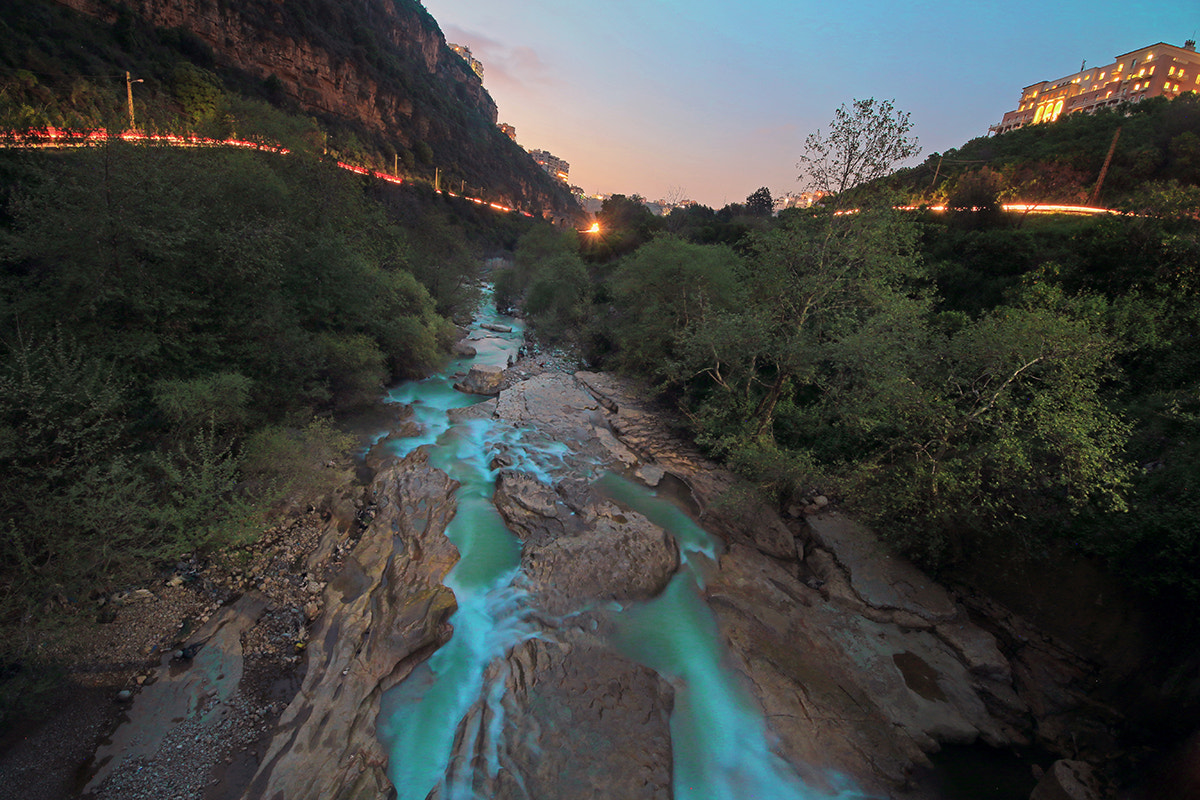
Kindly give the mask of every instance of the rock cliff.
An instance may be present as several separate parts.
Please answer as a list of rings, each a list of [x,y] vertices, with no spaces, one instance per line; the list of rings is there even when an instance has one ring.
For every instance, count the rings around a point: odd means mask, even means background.
[[[374,138],[411,150],[423,144],[430,148],[443,174],[452,173],[493,196],[522,207],[564,210],[571,204],[568,192],[547,176],[525,153],[496,128],[497,106],[467,63],[449,48],[436,22],[417,0],[306,0],[286,3],[266,0],[52,0],[113,25],[133,15],[155,28],[187,31],[210,49],[216,62],[271,85],[289,103],[318,118],[344,122]]]

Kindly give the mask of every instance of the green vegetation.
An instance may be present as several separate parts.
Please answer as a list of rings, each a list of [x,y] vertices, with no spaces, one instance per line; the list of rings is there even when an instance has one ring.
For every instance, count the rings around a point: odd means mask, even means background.
[[[423,375],[440,364],[456,332],[449,320],[474,308],[481,252],[511,246],[525,222],[427,191],[383,186],[312,158],[241,151],[187,150],[115,144],[78,151],[0,154],[0,435],[0,628],[41,617],[50,606],[75,604],[189,552],[203,557],[250,540],[274,505],[288,496],[320,492],[333,473],[323,467],[351,447],[329,419],[340,411],[377,400],[385,382]],[[2,650],[0,661],[20,657]]]
[[[432,184],[439,170],[441,186],[539,213],[545,208],[561,211],[575,207],[566,189],[534,165],[526,153],[493,125],[484,100],[465,92],[452,73],[456,60],[448,56],[447,67],[430,74],[417,42],[392,40],[396,25],[414,24],[413,35],[436,36],[436,24],[417,0],[352,4],[326,0],[306,0],[262,7],[240,3],[231,12],[265,33],[327,55],[332,63],[348,65],[378,88],[379,100],[360,119],[353,107],[363,99],[349,96],[336,104],[344,113],[333,113],[273,74],[261,77],[239,62],[237,51],[216,52],[188,29],[152,27],[124,2],[112,2],[114,22],[108,25],[47,0],[11,0],[0,5],[0,132],[47,127],[124,131],[128,126],[125,72],[140,80],[133,89],[137,126],[148,133],[191,133],[222,139],[231,136],[280,144],[292,150],[318,154],[390,172],[397,168],[407,179]]]
[[[977,183],[979,171],[996,176],[995,197],[1004,202],[1055,203],[1080,203],[1089,201],[1117,131],[1116,147],[1098,199],[1101,206],[1118,207],[1144,194],[1148,183],[1174,181],[1187,186],[1200,186],[1200,94],[1185,93],[1172,100],[1161,97],[1097,111],[1094,115],[1071,114],[1052,124],[1032,125],[997,136],[976,138],[958,148],[931,154],[920,166],[899,170],[885,180],[887,184],[907,197],[912,204],[944,202],[964,190],[963,184]]]
[[[1169,168],[1149,174],[1125,199],[1140,215],[1083,218],[1006,215],[994,205],[1006,185],[1003,169],[966,173],[954,181],[954,214],[894,211],[896,186],[868,180],[912,147],[900,141],[874,143],[875,160],[846,167],[861,131],[891,130],[893,138],[905,139],[907,118],[881,103],[846,109],[804,162],[818,175],[857,175],[830,205],[763,218],[744,207],[686,209],[663,220],[645,217],[627,198],[614,197],[601,213],[602,234],[559,239],[553,255],[533,245],[505,291],[518,300],[531,284],[523,276],[553,276],[572,255],[572,242],[588,266],[592,287],[578,288],[579,269],[571,267],[573,327],[556,333],[575,335],[585,361],[645,377],[686,414],[699,441],[786,507],[818,487],[872,522],[902,550],[933,569],[954,565],[985,540],[1003,539],[1027,551],[1099,555],[1132,586],[1195,606],[1200,600],[1200,359],[1199,355],[1200,192]],[[1147,120],[1166,126],[1192,113],[1193,99],[1148,108],[1125,123],[1133,129]],[[831,212],[839,200],[862,209],[846,216]],[[1182,134],[1153,134],[1168,145]]]

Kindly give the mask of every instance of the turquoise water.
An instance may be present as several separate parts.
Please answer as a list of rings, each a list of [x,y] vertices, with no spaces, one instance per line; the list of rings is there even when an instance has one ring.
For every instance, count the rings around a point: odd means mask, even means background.
[[[672,533],[680,545],[682,568],[659,597],[623,610],[618,616],[617,645],[630,657],[655,670],[674,685],[676,694],[671,720],[674,797],[678,800],[794,800],[833,797],[848,799],[865,797],[849,786],[832,794],[807,788],[787,763],[770,750],[771,737],[760,712],[743,690],[725,661],[725,649],[713,614],[701,596],[705,573],[712,568],[719,542],[673,503],[642,486],[609,473],[596,484],[603,493]]]
[[[505,719],[501,702],[505,676],[488,671],[519,643],[545,634],[531,618],[527,592],[521,587],[520,544],[504,525],[491,500],[497,472],[490,467],[496,455],[503,452],[509,467],[550,483],[567,472],[568,447],[491,420],[450,421],[447,412],[483,400],[453,390],[450,375],[469,366],[469,360],[459,360],[444,375],[396,388],[388,399],[412,406],[420,431],[416,436],[387,444],[398,456],[431,444],[431,462],[462,484],[457,494],[458,510],[446,533],[460,551],[460,561],[446,578],[459,606],[450,619],[454,632],[452,639],[382,699],[378,733],[389,754],[388,773],[401,800],[423,800],[436,788],[443,800],[467,800],[477,796],[471,785],[471,768],[496,775]],[[770,751],[770,737],[762,717],[729,670],[715,619],[700,595],[704,576],[719,552],[718,542],[677,506],[640,485],[607,472],[593,484],[599,492],[671,532],[679,544],[683,567],[659,598],[615,610],[618,634],[615,645],[630,657],[659,672],[676,687],[676,698],[671,720],[675,797],[681,800],[791,800],[831,796],[808,790],[785,762]],[[477,756],[460,781],[460,765],[451,765],[455,738],[464,719],[482,710],[489,729],[480,744],[478,725],[468,726],[463,751]],[[519,327],[511,334],[494,334],[478,352],[490,363],[505,364],[522,342]],[[477,321],[510,324],[489,305]],[[848,799],[862,796],[848,789],[834,796]]]

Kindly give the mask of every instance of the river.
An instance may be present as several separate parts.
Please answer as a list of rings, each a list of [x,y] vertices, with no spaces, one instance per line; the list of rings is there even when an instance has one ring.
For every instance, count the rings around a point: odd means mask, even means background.
[[[445,533],[459,550],[461,559],[445,580],[459,604],[450,621],[454,631],[452,639],[382,699],[378,733],[388,753],[388,773],[400,800],[424,800],[434,790],[441,799],[460,800],[477,797],[480,769],[493,775],[501,769],[499,746],[505,734],[503,659],[515,646],[531,638],[553,636],[543,615],[535,615],[522,579],[519,541],[507,528],[491,501],[496,479],[495,457],[503,451],[506,469],[520,470],[550,485],[571,470],[584,470],[597,491],[624,507],[641,514],[672,534],[679,546],[681,567],[665,592],[651,601],[609,608],[616,622],[613,645],[636,661],[660,673],[676,690],[670,725],[674,797],[684,800],[727,800],[822,797],[862,798],[852,787],[839,788],[834,795],[807,789],[789,765],[771,751],[771,738],[761,714],[728,669],[717,625],[700,592],[720,545],[673,500],[573,456],[564,445],[487,419],[452,420],[451,412],[485,400],[453,390],[453,376],[468,369],[473,359],[458,359],[439,376],[398,386],[388,401],[412,407],[419,432],[388,445],[398,457],[422,446],[431,446],[431,462],[460,483],[457,514]],[[478,352],[473,362],[506,366],[523,342],[520,322],[499,315],[492,303],[486,301],[468,336]],[[451,764],[457,735],[480,736],[459,731],[468,713],[482,705],[488,734],[459,747],[477,755],[469,769]],[[492,332],[483,326],[511,326],[511,333]]]

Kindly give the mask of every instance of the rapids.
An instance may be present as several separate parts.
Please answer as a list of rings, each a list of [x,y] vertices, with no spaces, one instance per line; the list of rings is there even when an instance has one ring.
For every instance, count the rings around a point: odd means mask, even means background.
[[[457,514],[446,532],[462,556],[445,581],[457,599],[452,639],[381,700],[378,734],[389,755],[388,774],[401,800],[425,800],[434,790],[442,800],[477,798],[475,769],[494,776],[501,767],[497,747],[504,737],[504,656],[524,640],[554,635],[544,617],[534,618],[520,569],[520,545],[490,501],[497,476],[496,456],[503,452],[506,469],[523,471],[550,485],[567,471],[567,446],[488,419],[453,420],[450,412],[484,400],[452,389],[453,375],[469,367],[470,359],[460,359],[438,376],[396,387],[388,400],[412,407],[420,430],[415,436],[388,444],[397,456],[430,445],[432,463],[460,482]],[[614,605],[615,645],[631,658],[658,672],[675,687],[676,697],[671,722],[674,797],[689,800],[788,799],[830,796],[806,788],[789,765],[773,753],[765,721],[728,667],[714,617],[699,593],[720,544],[676,504],[648,489],[595,466],[588,475],[594,489],[617,504],[641,514],[676,537],[682,566],[664,593],[649,602]],[[521,345],[520,324],[498,314],[490,302],[484,306],[469,335],[481,362],[505,366]],[[461,751],[477,754],[470,766],[451,764],[459,735],[471,737]],[[480,738],[478,726],[463,726],[464,718],[482,706],[489,734]],[[481,327],[490,322],[513,326],[513,334],[494,334]],[[862,797],[848,788],[836,797]]]

